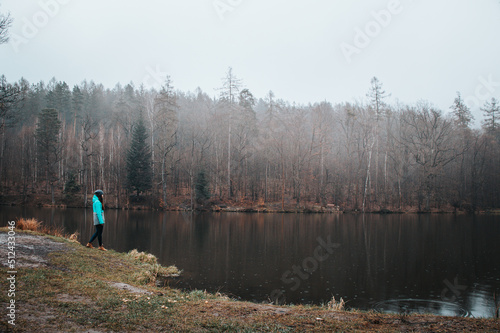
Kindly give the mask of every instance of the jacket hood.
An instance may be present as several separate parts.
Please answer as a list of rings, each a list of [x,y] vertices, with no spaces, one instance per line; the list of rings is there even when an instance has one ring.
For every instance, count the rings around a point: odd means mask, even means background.
[[[92,201],[94,203],[97,201],[99,201],[98,197],[95,195],[94,194]]]

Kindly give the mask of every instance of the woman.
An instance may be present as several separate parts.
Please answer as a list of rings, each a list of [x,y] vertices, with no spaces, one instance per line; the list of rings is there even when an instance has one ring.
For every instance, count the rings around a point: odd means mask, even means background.
[[[97,236],[98,239],[99,246],[98,250],[107,251],[102,245],[102,235],[103,227],[105,222],[103,208],[103,196],[104,194],[102,190],[95,190],[93,198],[93,216],[94,224],[96,228],[96,231],[86,246],[89,248],[93,248],[92,242],[94,241]]]

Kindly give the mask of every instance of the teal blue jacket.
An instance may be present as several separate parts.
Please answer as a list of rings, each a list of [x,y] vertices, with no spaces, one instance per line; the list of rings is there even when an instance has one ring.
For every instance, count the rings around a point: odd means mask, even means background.
[[[93,209],[94,225],[103,224],[105,223],[104,217],[104,213],[102,208],[102,204],[96,195],[94,195],[93,198]]]

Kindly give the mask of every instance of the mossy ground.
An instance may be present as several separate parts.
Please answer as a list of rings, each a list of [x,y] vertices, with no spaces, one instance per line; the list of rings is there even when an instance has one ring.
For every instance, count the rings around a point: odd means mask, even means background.
[[[19,267],[17,271],[16,292],[16,326],[9,326],[5,312],[0,320],[0,331],[38,332],[79,332],[83,331],[102,332],[146,331],[151,332],[299,332],[315,331],[324,332],[500,332],[500,321],[493,319],[481,319],[442,317],[419,315],[404,316],[352,311],[333,311],[326,307],[298,306],[277,306],[235,301],[221,295],[215,295],[202,291],[184,292],[166,287],[157,287],[152,283],[144,285],[138,282],[136,273],[145,269],[144,263],[127,254],[86,248],[77,243],[59,237],[41,236],[65,244],[64,249],[49,253],[47,262],[37,267]],[[8,281],[1,278],[0,306],[5,309],[9,301],[7,294]],[[120,283],[136,287],[137,291],[116,288],[112,283]],[[22,234],[37,235],[32,232],[15,231],[20,238]],[[1,267],[2,277],[7,275],[7,267]],[[0,232],[8,231],[4,227]]]

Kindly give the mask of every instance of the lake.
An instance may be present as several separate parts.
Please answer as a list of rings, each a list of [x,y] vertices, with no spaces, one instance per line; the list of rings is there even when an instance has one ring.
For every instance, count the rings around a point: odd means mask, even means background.
[[[371,309],[387,312],[422,312],[455,316],[494,317],[494,293],[500,295],[500,216],[488,215],[369,215],[317,214],[205,213],[107,210],[103,238],[105,247],[123,252],[133,249],[153,253],[163,265],[174,265],[183,270],[182,277],[169,283],[176,288],[219,291],[232,297],[256,302],[271,301],[308,304],[326,304],[333,296],[338,301],[342,296],[348,308]],[[63,227],[68,234],[78,230],[82,245],[87,242],[94,230],[91,210],[14,207],[0,207],[0,216],[4,224],[19,217],[35,217],[49,225]]]

